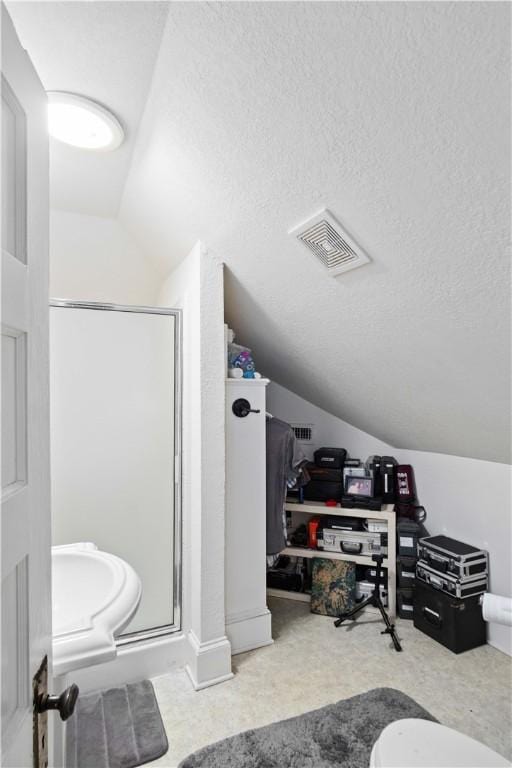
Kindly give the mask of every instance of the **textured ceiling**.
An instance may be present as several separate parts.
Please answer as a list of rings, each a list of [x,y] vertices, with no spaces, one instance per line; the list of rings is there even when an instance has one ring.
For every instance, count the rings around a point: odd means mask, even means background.
[[[199,237],[226,262],[226,318],[253,350],[261,371],[315,404],[395,446],[502,461],[510,460],[510,273],[506,250],[509,226],[509,90],[510,10],[509,3],[407,2],[171,3],[166,25],[167,4],[153,2],[9,3],[16,27],[47,88],[73,90],[94,97],[114,110],[128,128],[128,143],[112,155],[95,156],[52,144],[52,205],[66,210],[115,216],[129,167],[119,216],[164,274],[178,263]],[[371,264],[332,280],[287,231],[326,205],[372,258]]]
[[[181,259],[199,237],[227,263],[226,315],[240,340],[252,346],[260,370],[313,403],[395,446],[503,461],[509,461],[509,261],[506,254],[509,218],[509,5],[504,3],[172,3],[122,205],[121,218],[165,270]],[[332,280],[305,249],[287,235],[287,230],[327,205],[372,258],[371,264]]]
[[[90,97],[106,106],[116,114],[126,130],[126,141],[119,149],[109,154],[93,154],[51,140],[51,203],[53,208],[101,216],[117,216],[139,122],[145,103],[168,9],[167,2],[51,2],[8,2],[7,6],[21,41],[28,52],[46,89],[70,91]]]

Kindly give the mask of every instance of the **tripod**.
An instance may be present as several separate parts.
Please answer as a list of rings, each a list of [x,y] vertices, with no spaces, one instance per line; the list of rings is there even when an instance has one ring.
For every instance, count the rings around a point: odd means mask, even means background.
[[[334,622],[335,627],[338,627],[347,619],[355,620],[356,615],[367,606],[370,605],[379,609],[386,627],[380,634],[390,634],[395,648],[397,652],[403,651],[395,630],[394,624],[391,623],[384,607],[380,596],[381,570],[383,559],[382,555],[373,555],[372,559],[376,564],[376,579],[374,588],[370,597],[358,604],[352,610],[342,613]]]

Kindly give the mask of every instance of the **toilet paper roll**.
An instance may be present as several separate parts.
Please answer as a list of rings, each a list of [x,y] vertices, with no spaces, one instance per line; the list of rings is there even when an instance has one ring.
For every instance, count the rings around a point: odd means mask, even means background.
[[[512,598],[502,596],[489,593],[485,593],[483,597],[482,606],[483,617],[485,621],[495,623],[512,626]]]
[[[240,368],[229,368],[228,371],[228,377],[231,378],[235,379],[239,379],[243,378],[243,370]]]

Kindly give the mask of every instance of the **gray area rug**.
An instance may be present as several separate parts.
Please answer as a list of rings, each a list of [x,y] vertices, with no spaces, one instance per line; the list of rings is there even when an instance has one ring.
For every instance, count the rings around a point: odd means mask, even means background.
[[[149,680],[79,696],[74,715],[67,721],[66,732],[66,768],[133,768],[156,759],[167,752],[168,742],[152,684]]]
[[[346,768],[368,768],[372,747],[384,727],[396,720],[406,718],[419,718],[436,721],[431,715],[412,699],[399,691],[389,688],[379,688],[302,715],[257,729],[247,731],[199,750],[181,762],[179,768],[330,768],[342,766]]]

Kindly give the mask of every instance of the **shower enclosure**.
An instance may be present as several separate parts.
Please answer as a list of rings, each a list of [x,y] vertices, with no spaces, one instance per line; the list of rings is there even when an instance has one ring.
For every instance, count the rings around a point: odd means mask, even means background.
[[[85,541],[94,542],[99,548],[119,556],[132,565],[141,578],[143,591],[140,608],[118,642],[123,643],[180,630],[180,553],[181,549],[180,446],[180,364],[181,338],[179,310],[53,300],[50,309],[50,370],[53,545]]]

